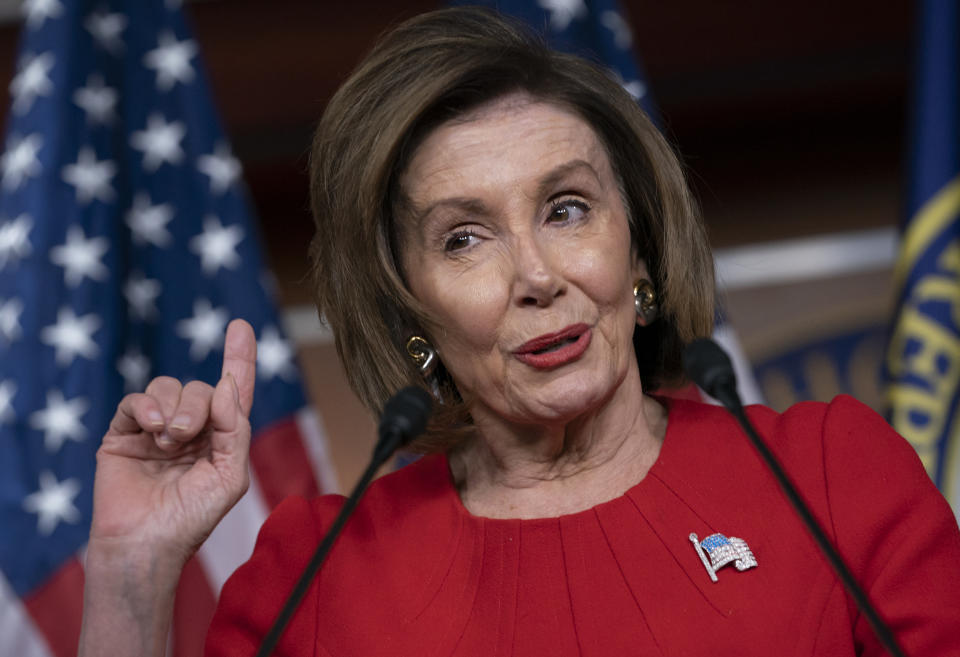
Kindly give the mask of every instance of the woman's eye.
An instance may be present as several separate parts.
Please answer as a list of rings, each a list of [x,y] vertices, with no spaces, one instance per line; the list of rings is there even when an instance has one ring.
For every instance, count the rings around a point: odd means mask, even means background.
[[[449,252],[461,250],[473,244],[477,236],[469,232],[463,231],[451,235],[446,241],[444,245],[445,251]]]
[[[581,219],[589,212],[589,207],[581,201],[573,199],[564,199],[556,202],[552,205],[548,219],[552,222],[564,223]]]

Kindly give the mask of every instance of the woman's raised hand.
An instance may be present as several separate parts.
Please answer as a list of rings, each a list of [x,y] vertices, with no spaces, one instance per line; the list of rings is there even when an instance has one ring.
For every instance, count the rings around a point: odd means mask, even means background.
[[[130,549],[143,558],[164,560],[182,566],[247,488],[249,443],[251,432],[248,417],[253,398],[256,361],[256,343],[252,328],[244,320],[235,320],[227,327],[222,374],[216,387],[195,380],[184,385],[172,377],[155,377],[144,392],[124,396],[98,451],[90,549]]]
[[[168,377],[156,377],[143,393],[127,395],[121,402],[98,451],[94,490],[94,508],[85,566],[84,605],[79,657],[161,657],[165,652],[177,585],[183,565],[248,486],[249,416],[255,382],[256,342],[251,326],[242,320],[235,320],[227,327],[222,374],[216,388],[196,381],[185,384]]]

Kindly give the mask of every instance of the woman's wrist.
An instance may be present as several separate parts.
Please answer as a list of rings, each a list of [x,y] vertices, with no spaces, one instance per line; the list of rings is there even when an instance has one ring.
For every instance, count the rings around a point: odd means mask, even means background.
[[[85,560],[84,613],[79,653],[81,657],[98,657],[102,655],[145,655],[162,656],[165,650],[179,577],[186,559],[177,554],[144,544],[132,545],[117,541],[90,541]]]
[[[180,549],[168,548],[146,541],[131,542],[108,539],[96,539],[91,537],[84,558],[85,579],[88,583],[92,578],[106,585],[136,585],[143,590],[158,591],[168,589],[175,590],[180,574],[190,555]]]

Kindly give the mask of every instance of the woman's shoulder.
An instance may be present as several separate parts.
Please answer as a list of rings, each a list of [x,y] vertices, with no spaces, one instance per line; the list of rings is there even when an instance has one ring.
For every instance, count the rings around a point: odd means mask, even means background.
[[[818,458],[827,476],[842,477],[848,479],[857,472],[867,470],[873,476],[887,472],[895,473],[895,478],[911,485],[930,484],[929,479],[914,447],[898,434],[882,416],[865,404],[848,395],[839,395],[829,402],[802,402],[792,406],[781,414],[764,407],[754,407],[748,412],[759,428],[765,426],[770,437],[771,446],[786,458]]]
[[[880,489],[908,491],[931,498],[934,504],[945,503],[932,484],[914,448],[890,427],[884,418],[864,404],[849,396],[839,396],[829,402],[800,402],[781,412],[759,405],[747,406],[747,414],[761,438],[824,520],[836,513],[849,502],[875,496],[878,505],[883,496]],[[667,435],[661,454],[663,476],[688,482],[715,480],[723,470],[745,474],[765,472],[766,468],[734,417],[722,407],[686,400],[668,400],[669,413]],[[771,479],[765,475],[757,481]]]
[[[747,406],[745,410],[751,422],[771,448],[785,457],[800,457],[804,452],[828,450],[835,458],[849,452],[857,452],[867,445],[886,458],[906,459],[910,461],[918,461],[915,451],[879,414],[863,403],[848,395],[839,395],[829,402],[807,401],[797,403],[781,412],[759,404]],[[668,430],[687,438],[695,435],[699,441],[708,431],[712,441],[735,439],[746,440],[734,416],[721,406],[684,399],[666,401],[669,411]]]
[[[853,397],[841,395],[828,402],[801,402],[780,413],[764,406],[748,406],[747,413],[759,434],[811,506],[818,519],[837,533],[837,539],[843,542],[845,532],[858,533],[865,523],[885,527],[896,525],[922,531],[917,522],[934,524],[948,533],[957,533],[949,506],[933,484],[914,448],[877,413]],[[711,482],[722,476],[721,471],[735,472],[731,479],[740,482],[755,474],[756,480],[773,482],[761,460],[731,414],[719,407],[690,401],[671,402],[667,438],[663,452],[672,458],[667,476],[689,482]],[[867,551],[868,543],[857,547]],[[930,532],[930,524],[921,529]]]
[[[450,499],[452,489],[444,455],[434,454],[422,457],[412,463],[380,477],[373,481],[365,491],[344,530],[345,541],[353,544],[352,550],[360,549],[366,542],[396,539],[398,534],[420,534],[427,523],[435,527],[453,519],[455,508]],[[269,540],[270,535],[296,534],[300,536],[311,535],[314,546],[334,521],[347,498],[340,494],[327,494],[312,499],[296,496],[287,497],[271,513],[261,532],[261,537]]]
[[[356,604],[369,605],[370,600],[387,599],[397,601],[417,596],[454,543],[459,530],[454,506],[450,503],[446,461],[443,455],[430,455],[372,482],[344,527],[300,607],[309,611],[296,613],[286,637],[315,637],[316,617],[337,618]],[[287,497],[270,514],[259,533],[253,555],[225,583],[207,645],[226,645],[237,654],[255,646],[269,627],[347,499],[343,496],[330,494],[310,499],[298,496]]]

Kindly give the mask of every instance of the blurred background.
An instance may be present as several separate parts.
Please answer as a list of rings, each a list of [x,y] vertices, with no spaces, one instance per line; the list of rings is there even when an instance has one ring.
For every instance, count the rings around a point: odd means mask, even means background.
[[[681,156],[702,209],[714,250],[727,330],[734,333],[756,383],[748,396],[780,410],[803,399],[827,400],[846,391],[883,413],[889,408],[883,375],[885,354],[903,286],[894,277],[901,223],[918,209],[911,193],[910,122],[914,112],[920,4],[906,0],[809,2],[620,1],[618,19],[608,1],[531,0],[498,4],[535,7],[543,28],[562,15],[570,23],[601,19],[601,32],[640,67],[632,74],[617,72],[657,112],[662,130]],[[307,157],[312,129],[327,101],[381,34],[404,19],[444,5],[434,0],[325,2],[305,0],[198,0],[181,6],[188,22],[170,27],[179,39],[194,39],[199,53],[190,63],[207,73],[208,89],[241,171],[266,267],[273,271],[280,322],[299,363],[306,398],[314,406],[312,458],[323,461],[306,492],[348,490],[367,462],[376,424],[349,389],[330,337],[312,308],[306,248],[313,233],[308,201]],[[84,542],[83,533],[29,578],[13,574],[13,547],[0,557],[13,597],[0,577],[0,655],[69,655],[76,627],[43,626],[70,583],[38,603],[36,590]],[[70,0],[0,0],[0,80],[14,81],[25,65],[18,52],[22,16],[34,14],[37,34],[59,18],[55,7]],[[954,378],[940,404],[937,439],[958,434],[956,404],[960,343],[955,325],[944,348],[932,357],[938,374]],[[4,645],[5,628],[21,622],[26,614],[42,627],[43,640]],[[213,593],[242,554],[223,559],[222,544],[204,563]],[[943,462],[956,450],[937,442],[936,455],[917,443],[926,465],[946,488]],[[50,533],[56,539],[67,521],[82,529],[90,506],[80,501],[73,520],[62,507]],[[956,43],[956,1],[934,0],[953,17],[946,32]],[[953,282],[945,312],[960,320],[958,285]],[[181,11],[179,0],[142,0],[168,13]],[[18,500],[36,487],[33,475],[7,497]],[[110,0],[103,5],[133,14],[138,2]],[[255,475],[264,483],[270,476],[254,454]],[[254,530],[275,498],[251,515]],[[11,126],[10,105],[0,102],[0,120]],[[27,612],[9,610],[16,595],[26,600]],[[952,144],[956,164],[956,129],[938,138]],[[62,455],[48,444],[35,460]],[[193,654],[196,638],[179,647],[176,654]],[[0,423],[3,427],[3,398],[6,383],[0,380]],[[916,346],[903,339],[903,353],[917,353]],[[26,515],[23,526],[33,532],[34,515]],[[956,189],[951,212],[956,237]],[[103,433],[86,417],[90,434]],[[127,34],[144,27],[131,20]],[[152,32],[144,52],[157,45]],[[99,5],[81,2],[87,12]]]

